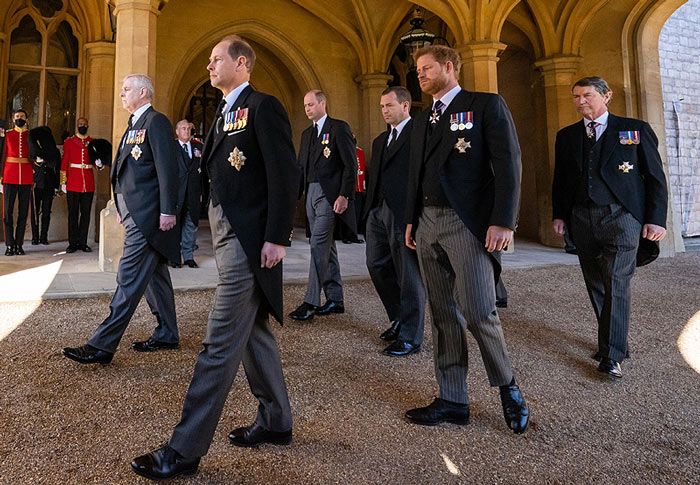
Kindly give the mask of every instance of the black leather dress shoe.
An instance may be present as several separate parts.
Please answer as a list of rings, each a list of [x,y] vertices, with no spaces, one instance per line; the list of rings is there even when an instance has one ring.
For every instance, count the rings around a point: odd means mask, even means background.
[[[49,245],[48,239],[45,237],[41,237],[39,241],[41,245]]]
[[[21,255],[25,255],[25,251],[23,250],[22,246],[16,245],[14,250],[14,254],[19,256]]]
[[[84,252],[88,253],[93,251],[92,250],[91,247],[87,245],[82,245],[80,249]]]
[[[176,349],[179,347],[179,343],[173,343],[158,341],[150,337],[147,341],[136,341],[132,343],[132,349],[138,352],[150,352],[167,349]]]
[[[508,303],[507,299],[497,299],[496,302],[496,307],[499,308],[506,308],[508,307]]]
[[[32,239],[31,241],[31,245],[38,245],[39,243],[39,239]]]
[[[300,321],[304,321],[312,319],[318,308],[314,305],[304,302],[288,315],[293,319]]]
[[[170,267],[175,268],[177,269],[182,267],[181,263],[172,261],[169,261],[168,263]]]
[[[391,322],[391,326],[380,335],[380,339],[387,341],[393,341],[397,339],[399,335],[401,327],[401,320],[395,320]]]
[[[228,436],[231,444],[241,447],[255,447],[261,444],[267,443],[275,445],[289,445],[292,441],[292,430],[281,432],[276,432],[267,430],[258,423],[255,423],[250,426],[238,428],[230,432]]]
[[[609,358],[602,358],[598,367],[598,370],[614,378],[622,378],[621,366],[618,362]]]
[[[66,248],[66,253],[75,253],[79,248],[78,246],[70,245]]]
[[[519,434],[525,432],[529,421],[529,411],[524,398],[518,386],[514,384],[510,386],[500,386],[500,394],[504,417],[507,425],[514,433]]]
[[[200,462],[200,458],[185,459],[167,444],[149,453],[135,458],[131,464],[132,470],[137,474],[152,480],[162,480],[172,478],[181,475],[187,475],[196,473]]]
[[[320,307],[316,310],[316,314],[320,316],[328,315],[333,313],[337,314],[341,314],[345,312],[344,305],[342,301],[338,302],[331,300],[327,300],[325,304]]]
[[[465,425],[469,423],[469,406],[465,404],[452,403],[436,397],[431,404],[425,407],[412,409],[406,412],[405,416],[408,421],[412,423],[421,425],[432,426],[445,422],[461,425]]]
[[[398,357],[405,356],[418,352],[420,349],[420,345],[414,345],[408,342],[396,340],[384,349],[383,352],[385,355]]]
[[[14,246],[7,246],[5,253],[5,256],[13,256],[15,255],[14,250]]]
[[[193,260],[186,260],[185,262],[184,260],[184,265],[185,265],[191,268],[197,268],[199,267],[197,263]]]
[[[93,364],[98,363],[104,365],[109,364],[112,360],[114,354],[103,351],[86,344],[80,347],[74,348],[64,348],[62,352],[64,356],[82,364]]]

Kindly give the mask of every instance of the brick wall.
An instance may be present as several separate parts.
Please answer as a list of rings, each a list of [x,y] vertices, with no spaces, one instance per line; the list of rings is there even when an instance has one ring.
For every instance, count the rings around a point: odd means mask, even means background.
[[[700,236],[700,95],[700,14],[700,0],[690,0],[673,14],[662,29],[659,42],[661,74],[663,90],[666,136],[669,170],[669,187],[675,212],[680,215],[680,220],[683,237]]]

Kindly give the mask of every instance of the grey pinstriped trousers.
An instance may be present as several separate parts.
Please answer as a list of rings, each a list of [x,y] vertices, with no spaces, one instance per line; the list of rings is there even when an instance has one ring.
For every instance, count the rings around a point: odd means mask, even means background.
[[[479,347],[491,386],[508,385],[513,377],[513,371],[495,304],[496,300],[493,264],[483,245],[467,228],[453,209],[442,207],[425,207],[421,215],[416,233],[416,241],[421,272],[427,292],[432,317],[435,371],[440,390],[440,398],[454,402],[468,404],[467,379],[468,363],[467,330],[473,335]]]
[[[256,422],[271,431],[282,432],[292,429],[292,415],[276,340],[270,328],[261,290],[257,286],[247,258],[220,205],[213,208],[210,203],[209,216],[219,278],[203,344],[184,403],[181,420],[175,429],[169,443],[172,448],[185,457],[190,458],[205,456],[209,448],[234,379],[242,361],[251,392],[255,395],[259,402]]]
[[[634,216],[617,203],[603,206],[592,205],[584,207],[575,205],[571,218],[571,232],[578,251],[578,256],[587,290],[598,322],[598,355],[622,362],[627,354],[627,342],[631,297],[630,284],[636,268],[636,257],[642,225]]]

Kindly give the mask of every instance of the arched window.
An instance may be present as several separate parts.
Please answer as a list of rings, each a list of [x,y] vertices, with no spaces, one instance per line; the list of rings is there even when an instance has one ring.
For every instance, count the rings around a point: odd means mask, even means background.
[[[33,0],[30,7],[36,15],[25,15],[11,33],[6,110],[8,117],[13,110],[21,108],[27,112],[29,121],[31,127],[46,125],[50,127],[57,143],[61,144],[73,129],[76,116],[79,67],[79,43],[70,24],[61,13],[67,3],[56,0]]]

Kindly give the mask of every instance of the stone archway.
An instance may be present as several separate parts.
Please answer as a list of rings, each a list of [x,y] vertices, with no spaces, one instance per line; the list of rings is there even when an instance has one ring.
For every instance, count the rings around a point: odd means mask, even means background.
[[[670,171],[666,134],[666,125],[661,80],[661,70],[659,58],[659,40],[662,28],[673,13],[677,11],[688,0],[664,0],[658,1],[647,0],[638,2],[627,18],[623,28],[622,43],[626,107],[629,116],[637,116],[649,122],[659,138],[659,150],[665,163],[664,168],[668,178]],[[680,220],[681,215],[673,203],[673,178],[669,182],[668,235],[661,245],[661,255],[668,256],[684,250]]]
[[[547,193],[550,189],[547,177],[541,175],[547,173],[547,159],[543,155],[547,141],[546,134],[546,122],[544,96],[544,88],[539,75],[533,67],[536,57],[535,50],[526,34],[510,21],[506,21],[501,32],[500,40],[508,47],[499,55],[500,59],[497,65],[498,71],[498,90],[509,106],[515,122],[522,153],[522,173],[521,196],[517,236],[538,242],[541,223],[549,224],[549,220],[542,221],[539,209],[541,193]],[[543,184],[543,178],[547,183]]]
[[[700,54],[700,47],[695,40],[700,33],[700,0],[688,0],[688,2],[673,13],[664,24],[661,30],[659,44],[659,56],[661,72],[668,166],[668,180],[673,210],[678,216],[678,224],[681,236],[687,238],[700,236],[700,165],[697,154],[700,149],[700,137],[698,137],[698,125],[700,121],[700,106],[695,95],[700,89],[700,66],[697,61]]]

